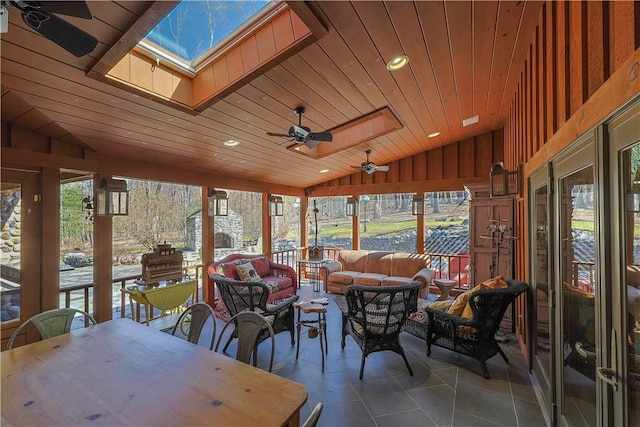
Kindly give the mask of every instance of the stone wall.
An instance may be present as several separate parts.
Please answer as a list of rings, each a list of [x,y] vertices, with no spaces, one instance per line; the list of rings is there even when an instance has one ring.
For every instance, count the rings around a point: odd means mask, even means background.
[[[222,233],[230,237],[231,245],[228,249],[241,251],[243,248],[243,220],[241,215],[233,211],[229,210],[228,216],[219,216],[215,218],[214,225],[214,234]],[[187,220],[187,245],[186,249],[200,253],[202,242],[202,228],[201,211],[190,216]]]
[[[0,217],[1,221],[0,240],[0,254],[3,265],[10,265],[19,268],[20,264],[21,236],[21,192],[17,191],[10,193],[3,193],[0,197]]]

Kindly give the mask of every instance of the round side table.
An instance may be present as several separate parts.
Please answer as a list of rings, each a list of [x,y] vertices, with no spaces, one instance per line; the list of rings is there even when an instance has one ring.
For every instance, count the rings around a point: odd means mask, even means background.
[[[449,294],[451,290],[455,287],[457,281],[446,279],[434,279],[433,281],[435,285],[439,288],[440,292],[440,296],[436,301],[445,301],[449,299]]]

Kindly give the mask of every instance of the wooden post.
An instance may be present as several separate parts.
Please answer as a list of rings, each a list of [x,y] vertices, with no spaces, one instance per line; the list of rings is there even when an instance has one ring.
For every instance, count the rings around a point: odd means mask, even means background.
[[[300,197],[300,210],[299,214],[300,230],[300,244],[302,248],[301,258],[308,258],[306,252],[309,245],[309,230],[307,218],[308,205],[309,201],[308,197]]]
[[[355,214],[352,218],[352,250],[360,250],[360,226],[359,228],[360,220],[360,209],[358,208],[355,213]],[[352,197],[359,201],[360,195],[356,194],[353,194]],[[359,202],[358,205],[359,207]]]
[[[201,217],[202,231],[201,261],[205,266],[202,279],[203,289],[203,300],[213,306],[215,295],[213,285],[208,276],[207,265],[214,261],[215,255],[215,217],[209,216],[208,201],[208,197],[211,187],[202,187]]]
[[[266,254],[267,256],[271,256],[272,252],[272,223],[271,218],[269,214],[269,208],[268,204],[270,193],[262,193],[262,237],[263,235],[262,244],[262,253]]]
[[[416,252],[421,254],[425,253],[425,227],[424,220],[425,214],[417,214],[416,217],[416,230],[417,234],[416,247]]]
[[[46,278],[42,279],[41,306],[42,311],[59,308],[59,290],[60,230],[60,172],[59,168],[49,167],[42,168],[42,196],[41,200],[42,210],[42,234],[41,238],[42,244],[42,271],[46,272]],[[82,200],[78,200],[79,205]]]
[[[94,215],[94,268],[93,272],[94,278],[94,289],[93,298],[94,312],[93,314],[97,322],[104,322],[112,319],[112,266],[113,252],[112,243],[113,239],[112,232],[112,217]],[[93,185],[94,189],[99,187],[103,176],[94,175],[94,181]]]

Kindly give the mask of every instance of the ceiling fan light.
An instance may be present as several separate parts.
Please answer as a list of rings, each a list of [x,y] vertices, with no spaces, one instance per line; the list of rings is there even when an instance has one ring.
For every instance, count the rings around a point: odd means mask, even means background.
[[[387,63],[386,68],[391,71],[395,71],[400,69],[407,65],[409,61],[409,57],[406,55],[399,55],[393,58]]]

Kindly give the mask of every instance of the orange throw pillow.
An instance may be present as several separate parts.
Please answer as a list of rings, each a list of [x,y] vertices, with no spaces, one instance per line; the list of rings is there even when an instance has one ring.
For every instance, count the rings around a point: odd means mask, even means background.
[[[467,303],[471,291],[467,291],[458,295],[449,308],[447,312],[454,315],[459,316],[461,315]]]
[[[478,290],[487,289],[500,289],[508,287],[507,283],[503,276],[498,276],[486,280],[472,289],[470,292],[471,293]],[[473,317],[473,313],[470,305],[467,298],[467,303],[462,311],[461,316],[469,319]]]

